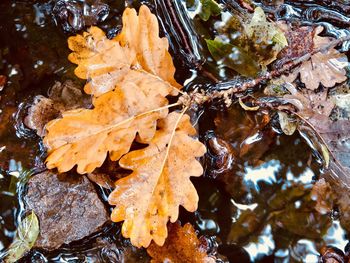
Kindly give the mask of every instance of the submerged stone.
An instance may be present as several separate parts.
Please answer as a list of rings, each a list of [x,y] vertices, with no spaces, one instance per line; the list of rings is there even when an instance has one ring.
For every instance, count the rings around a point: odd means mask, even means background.
[[[103,203],[99,198],[93,185],[85,176],[62,174],[56,174],[49,171],[45,171],[34,176],[28,181],[28,190],[25,197],[26,209],[33,210],[39,219],[40,227],[40,233],[34,247],[50,250],[56,249],[65,244],[82,239],[100,230],[104,223],[109,220],[109,216]]]

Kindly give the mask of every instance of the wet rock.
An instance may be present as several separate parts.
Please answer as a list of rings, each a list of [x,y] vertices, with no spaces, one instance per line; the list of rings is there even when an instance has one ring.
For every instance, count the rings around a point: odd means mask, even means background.
[[[78,31],[82,29],[86,26],[96,25],[98,23],[104,21],[107,17],[109,13],[109,6],[101,1],[99,0],[88,1],[64,0],[58,0],[54,6],[53,11],[54,18],[57,24],[61,24],[64,30],[68,32],[73,32]]]
[[[52,250],[59,248],[63,244],[67,244],[73,241],[79,240],[100,230],[103,224],[109,220],[109,216],[103,203],[99,198],[93,185],[85,176],[62,174],[58,175],[48,171],[46,171],[32,177],[28,184],[28,191],[25,197],[26,209],[33,210],[39,219],[40,225],[40,234],[34,247]]]
[[[90,98],[82,93],[81,89],[75,83],[70,80],[66,80],[63,84],[57,81],[52,88],[48,92],[48,98],[41,95],[39,95],[34,98],[33,105],[28,109],[28,113],[24,120],[24,124],[29,128],[36,131],[37,135],[41,137],[45,136],[45,126],[49,121],[59,117],[61,113],[68,110],[75,109],[81,107],[88,107],[90,104]]]

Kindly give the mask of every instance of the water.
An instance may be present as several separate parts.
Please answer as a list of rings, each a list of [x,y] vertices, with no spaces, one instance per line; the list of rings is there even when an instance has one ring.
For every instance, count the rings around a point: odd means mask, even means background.
[[[283,136],[274,126],[269,124],[269,116],[243,112],[236,104],[229,111],[213,107],[207,109],[198,120],[200,139],[208,145],[209,152],[203,160],[205,176],[193,180],[200,197],[199,208],[196,213],[191,214],[181,210],[181,222],[191,222],[201,235],[214,236],[219,252],[231,262],[317,262],[321,248],[330,244],[343,250],[348,241],[348,231],[343,228],[335,212],[322,214],[315,210],[315,202],[311,196],[312,186],[321,173],[321,167],[312,157],[312,152],[299,135]],[[18,221],[23,212],[22,196],[25,192],[25,181],[31,176],[44,168],[43,162],[45,155],[42,151],[39,138],[23,126],[22,120],[27,106],[36,94],[46,95],[48,89],[57,80],[74,79],[74,66],[67,61],[68,52],[66,39],[82,21],[76,12],[70,28],[56,18],[52,18],[50,11],[55,1],[18,1],[2,0],[0,4],[0,75],[7,76],[7,85],[0,93],[0,189],[0,250],[4,250],[12,241]],[[171,40],[171,51],[175,58],[178,80],[186,82],[186,90],[196,87],[205,88],[216,79],[223,80],[230,79],[235,73],[218,65],[210,59],[203,63],[208,56],[203,38],[211,38],[222,18],[218,17],[203,23],[195,15],[196,10],[186,10],[182,3],[176,3],[174,8],[179,12],[177,23],[167,8],[172,1],[142,1],[150,5],[162,21],[161,28]],[[132,248],[129,242],[121,237],[119,224],[105,226],[103,231],[81,242],[74,243],[54,252],[33,251],[22,262],[149,262],[145,251]],[[300,21],[304,24],[320,24],[324,26],[327,34],[336,37],[348,34],[350,8],[342,2],[328,1],[288,1],[276,8],[270,5],[270,1],[258,1],[275,20],[287,19]],[[102,1],[109,5],[108,16],[103,8],[97,12],[101,27],[112,36],[120,30],[120,16],[125,6],[123,1]],[[227,12],[243,13],[235,1],[221,1],[227,4]],[[125,1],[128,5],[139,6],[140,1]],[[221,146],[216,152],[210,145],[210,139],[215,147]],[[342,48],[347,51],[349,43],[345,43]],[[77,1],[87,5],[92,1]],[[105,199],[102,190],[101,197]]]

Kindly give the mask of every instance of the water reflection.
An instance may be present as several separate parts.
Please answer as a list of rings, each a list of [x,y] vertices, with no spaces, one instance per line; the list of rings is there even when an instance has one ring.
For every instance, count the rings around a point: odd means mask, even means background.
[[[217,235],[224,252],[229,247],[236,252],[230,255],[230,262],[258,262],[271,259],[277,262],[317,262],[322,248],[326,245],[330,244],[343,249],[347,241],[346,232],[338,221],[332,221],[331,212],[320,213],[316,208],[316,202],[312,197],[311,192],[314,184],[320,174],[320,165],[312,158],[312,152],[305,142],[298,135],[288,136],[282,136],[270,125],[261,125],[265,118],[261,116],[253,116],[261,114],[243,113],[234,107],[227,113],[219,112],[213,116],[215,126],[206,139],[212,141],[208,144],[209,154],[206,161],[207,167],[207,176],[211,178],[207,184],[202,183],[200,187],[206,189],[199,192],[201,197],[196,222],[202,233],[212,234],[212,229],[206,229],[204,222],[216,222]],[[243,141],[247,141],[256,131],[257,127],[263,127],[265,137],[249,142],[250,153],[257,153],[260,158],[253,158],[249,155],[240,154]],[[219,162],[222,169],[216,169],[216,173],[210,172]],[[214,187],[220,181],[222,185]],[[242,128],[243,122],[247,128]],[[212,204],[209,200],[216,200]],[[249,261],[245,256],[249,254]]]

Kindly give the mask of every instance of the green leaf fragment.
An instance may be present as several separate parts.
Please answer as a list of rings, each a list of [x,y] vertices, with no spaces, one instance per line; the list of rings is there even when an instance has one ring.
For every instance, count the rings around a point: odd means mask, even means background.
[[[247,35],[254,44],[254,48],[259,58],[259,62],[264,66],[269,64],[275,60],[278,54],[284,47],[288,45],[288,42],[283,32],[275,23],[267,21],[266,15],[261,7],[257,7],[254,12],[253,16],[250,22],[245,26],[245,30]]]
[[[200,18],[204,21],[208,21],[211,16],[217,16],[221,14],[221,10],[222,10],[219,4],[214,0],[200,0],[202,7],[201,5],[201,10],[199,14]]]
[[[14,240],[11,244],[6,252],[7,255],[5,259],[5,263],[10,263],[18,261],[27,252],[33,247],[38,237],[39,233],[39,222],[37,217],[33,211],[29,215],[22,220],[19,225]]]
[[[241,48],[230,44],[224,43],[218,40],[208,40],[207,38],[206,42],[210,53],[215,60],[232,69],[244,76],[256,76],[260,69],[256,61],[247,53]]]

